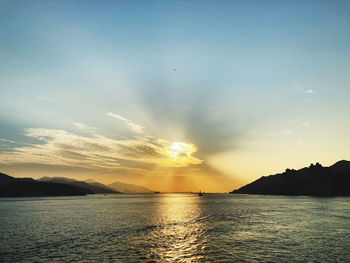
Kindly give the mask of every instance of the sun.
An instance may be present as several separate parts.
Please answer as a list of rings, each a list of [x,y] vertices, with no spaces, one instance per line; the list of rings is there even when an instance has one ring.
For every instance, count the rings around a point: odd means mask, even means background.
[[[171,160],[172,159],[174,161],[184,161],[191,157],[191,154],[196,151],[196,148],[192,145],[187,144],[182,142],[174,142],[173,144],[168,147],[167,153]]]
[[[166,157],[163,161],[162,164],[166,166],[173,167],[183,167],[187,166],[191,164],[198,164],[202,163],[202,160],[197,158],[191,155],[197,151],[197,147],[195,145],[182,142],[173,142],[172,144],[168,144],[164,149],[163,156]]]

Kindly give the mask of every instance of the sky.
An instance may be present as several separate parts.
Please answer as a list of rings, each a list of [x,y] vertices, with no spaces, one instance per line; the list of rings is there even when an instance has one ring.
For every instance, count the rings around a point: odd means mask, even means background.
[[[300,169],[315,161],[328,166],[339,160],[350,159],[350,1],[203,1],[26,1],[0,0],[0,171],[18,177],[62,176],[82,180],[91,179],[104,183],[118,181],[142,185],[158,191],[189,191],[228,192],[266,175],[282,172],[287,168]]]

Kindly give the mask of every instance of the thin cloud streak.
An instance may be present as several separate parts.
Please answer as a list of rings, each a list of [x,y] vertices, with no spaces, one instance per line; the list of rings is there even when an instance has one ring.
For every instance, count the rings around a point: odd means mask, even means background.
[[[297,90],[306,94],[314,94],[315,92],[315,90],[311,89],[306,89],[308,90],[304,89],[304,87],[297,81],[293,81],[293,85]]]
[[[0,142],[5,142],[13,144],[17,144],[28,145],[33,146],[33,144],[22,142],[15,141],[6,139],[1,139],[0,137]]]
[[[316,92],[314,90],[310,89],[311,90],[306,90],[305,93],[309,94],[313,94]]]
[[[293,122],[306,128],[307,128],[311,127],[311,123],[307,120],[302,120],[298,118],[294,119],[292,119],[291,122]]]
[[[144,130],[144,127],[138,124],[134,123],[134,122],[119,115],[111,112],[108,112],[107,115],[114,118],[118,119],[125,122],[128,127],[133,131],[137,133],[144,133],[143,128]]]
[[[81,130],[97,130],[97,128],[88,126],[82,123],[76,122],[72,122],[73,125],[77,128]]]

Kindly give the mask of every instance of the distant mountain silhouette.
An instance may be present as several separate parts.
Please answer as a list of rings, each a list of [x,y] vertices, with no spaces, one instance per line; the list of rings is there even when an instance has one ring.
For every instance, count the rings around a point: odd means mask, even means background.
[[[100,183],[94,182],[89,183],[91,182],[78,181],[73,179],[62,177],[44,177],[37,180],[40,181],[45,182],[60,183],[72,185],[87,189],[94,193],[118,193],[118,191],[116,191]]]
[[[16,179],[6,174],[2,173],[0,173],[0,186],[3,185],[16,181],[14,180]]]
[[[0,186],[6,184],[7,184],[11,182],[20,181],[18,180],[23,181],[34,181],[34,179],[30,178],[15,178],[8,175],[0,172]]]
[[[92,194],[93,192],[89,190],[84,188],[71,185],[58,183],[40,182],[36,181],[31,178],[15,178],[5,174],[0,173],[0,197],[12,197],[35,196],[58,196],[75,195],[79,195]]]
[[[125,193],[154,193],[154,191],[142,186],[131,184],[124,183],[116,181],[117,182],[112,183],[108,185],[107,186],[117,191],[119,191]]]
[[[350,161],[342,160],[329,167],[324,167],[318,163],[309,165],[311,166],[299,170],[287,169],[284,173],[272,175],[266,177],[264,176],[257,180],[240,188],[230,193],[245,194],[281,195],[298,195],[321,196],[350,196]]]
[[[86,184],[87,183],[94,186],[103,187],[108,189],[112,191],[114,192],[112,193],[124,193],[120,191],[117,191],[108,186],[101,183],[95,181],[91,179],[87,179],[89,180],[86,180]]]

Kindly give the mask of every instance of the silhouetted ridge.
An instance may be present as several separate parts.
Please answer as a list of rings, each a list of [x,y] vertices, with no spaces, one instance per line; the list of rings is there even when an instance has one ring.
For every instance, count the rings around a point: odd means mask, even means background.
[[[8,184],[9,183],[15,181],[15,178],[12,177],[6,174],[2,173],[0,173],[0,185]]]
[[[60,183],[72,185],[87,189],[94,193],[118,193],[118,192],[100,183],[95,182],[87,183],[89,182],[78,181],[73,179],[62,177],[43,177],[38,180],[38,181],[56,183]]]
[[[237,190],[232,191],[231,193],[248,194],[282,195],[299,195],[322,196],[350,196],[350,161],[342,160],[329,167],[323,167],[320,163],[312,164],[309,167],[298,170],[291,169],[287,169],[284,173],[272,175],[266,177],[264,176],[253,182],[244,186]]]
[[[117,191],[119,191],[125,193],[154,193],[154,190],[151,190],[145,187],[137,185],[124,183],[116,181],[107,186]]]
[[[342,160],[337,162],[331,166],[330,167],[334,173],[335,172],[349,171],[350,163],[350,161]]]
[[[68,184],[60,183],[47,182],[43,182],[37,181],[31,178],[15,178],[3,173],[0,173],[0,197],[14,197],[37,196],[67,196],[93,194],[94,192],[86,188]]]
[[[45,182],[39,182],[34,180],[32,181],[23,181],[18,180],[5,185],[0,185],[0,197],[13,197],[36,196],[58,196],[77,195],[81,195],[92,194],[93,192],[86,189],[66,184],[53,183]]]

